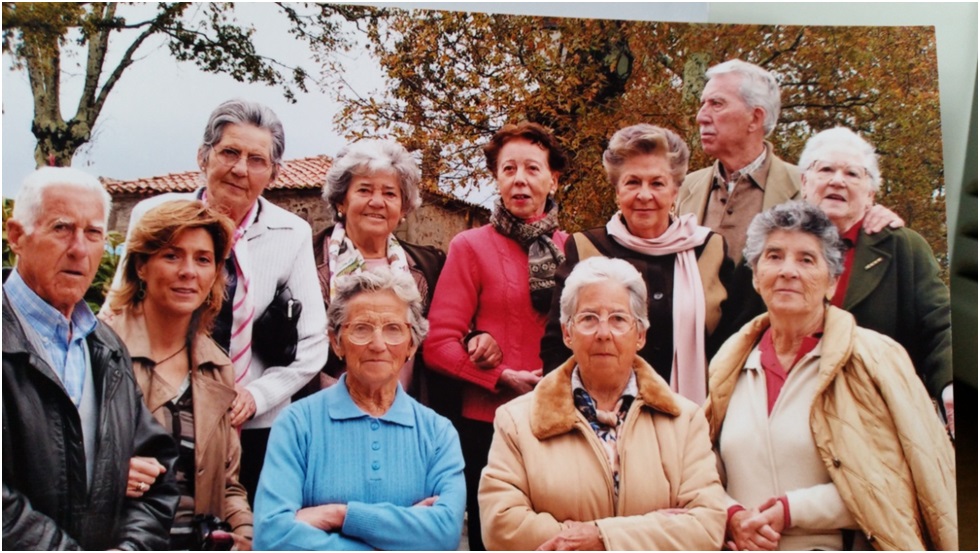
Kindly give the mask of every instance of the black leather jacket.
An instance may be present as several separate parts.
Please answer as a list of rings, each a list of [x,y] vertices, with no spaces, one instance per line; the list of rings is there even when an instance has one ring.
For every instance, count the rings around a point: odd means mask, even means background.
[[[131,369],[129,354],[117,336],[101,322],[87,338],[99,408],[97,449],[91,489],[86,490],[86,465],[80,416],[55,373],[32,348],[5,295],[2,314],[3,416],[3,549],[67,550],[74,549],[101,550],[112,548],[127,550],[168,549],[169,533],[179,494],[172,473],[178,451],[172,439],[145,408]],[[134,455],[156,457],[168,470],[138,501],[125,498],[130,458]]]

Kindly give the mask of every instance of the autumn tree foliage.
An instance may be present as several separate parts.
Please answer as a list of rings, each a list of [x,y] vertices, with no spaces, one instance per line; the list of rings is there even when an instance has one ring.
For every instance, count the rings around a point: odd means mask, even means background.
[[[309,81],[318,79],[301,68],[263,55],[253,44],[254,26],[236,21],[234,3],[169,3],[143,4],[46,2],[4,2],[2,6],[3,53],[12,55],[16,67],[27,71],[34,102],[32,132],[36,138],[35,160],[38,165],[70,165],[74,153],[90,140],[100,114],[113,89],[131,65],[137,62],[142,52],[162,42],[176,60],[190,62],[206,72],[227,74],[240,82],[255,82],[280,87],[287,98],[292,100],[296,90],[306,90]],[[349,48],[352,44],[341,22],[353,22],[369,16],[370,10],[360,7],[309,3],[305,4],[278,4],[276,13],[288,22],[290,38],[310,46],[316,58],[327,70],[333,69],[329,54]],[[62,114],[62,75],[79,72],[85,80],[73,115],[66,119]],[[117,55],[109,57],[110,41]]]
[[[934,30],[926,27],[818,27],[688,24],[498,15],[459,12],[391,10],[368,25],[369,46],[380,61],[387,78],[386,89],[367,97],[340,91],[345,107],[338,121],[352,136],[390,134],[422,153],[424,178],[429,186],[465,188],[487,184],[491,179],[479,148],[505,123],[529,119],[551,127],[573,157],[571,168],[562,178],[559,194],[565,228],[575,230],[603,224],[614,210],[613,194],[601,166],[601,154],[612,132],[627,125],[646,121],[676,130],[692,148],[691,170],[710,164],[700,145],[695,117],[707,67],[737,57],[774,71],[781,84],[783,109],[771,140],[778,155],[795,162],[807,138],[819,130],[843,124],[859,131],[876,146],[881,156],[883,184],[879,198],[927,238],[941,261],[945,262],[945,206]]]

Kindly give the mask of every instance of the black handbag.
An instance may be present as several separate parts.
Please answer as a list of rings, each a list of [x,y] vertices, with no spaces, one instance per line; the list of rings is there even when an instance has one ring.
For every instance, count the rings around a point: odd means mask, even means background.
[[[266,309],[255,321],[253,325],[252,346],[253,352],[263,361],[266,366],[289,366],[295,359],[297,350],[298,336],[297,326],[302,309],[302,303],[293,297],[289,288],[284,284],[277,288],[276,293],[272,301]]]

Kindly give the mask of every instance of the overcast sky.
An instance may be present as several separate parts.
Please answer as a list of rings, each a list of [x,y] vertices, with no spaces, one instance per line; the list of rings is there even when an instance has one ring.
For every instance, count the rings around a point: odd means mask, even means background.
[[[298,103],[291,104],[285,100],[280,89],[258,84],[242,84],[226,75],[204,73],[191,64],[175,62],[159,40],[140,51],[140,59],[129,68],[111,93],[97,124],[93,141],[76,155],[73,164],[100,176],[125,179],[151,176],[196,169],[195,156],[208,114],[222,101],[237,97],[259,101],[272,107],[283,121],[286,131],[286,159],[323,154],[333,155],[342,146],[342,139],[333,129],[332,120],[338,107],[327,95],[317,90],[298,95]],[[3,94],[3,196],[14,196],[21,180],[34,168],[33,153],[35,142],[30,130],[33,107],[26,71],[12,71],[10,57],[4,54]],[[240,20],[258,22],[256,37],[260,50],[276,58],[309,65],[306,48],[299,42],[286,39],[284,19],[272,16],[276,8],[271,5],[241,4],[235,9]],[[349,60],[357,70],[348,72],[349,81],[370,90],[380,85],[379,71],[368,55]],[[75,112],[81,78],[78,72],[63,79],[62,110],[66,117]],[[110,44],[110,54],[114,45],[125,43],[119,40]]]
[[[202,73],[191,64],[175,62],[159,40],[144,45],[135,62],[114,88],[98,120],[92,142],[77,153],[72,164],[99,176],[130,179],[196,170],[195,155],[208,114],[220,102],[238,96],[267,104],[282,118],[286,131],[285,160],[324,154],[333,156],[345,142],[333,127],[333,118],[339,108],[331,97],[317,90],[298,94],[298,103],[289,104],[278,89],[263,85],[238,83],[228,76]],[[24,177],[34,169],[33,150],[36,141],[30,131],[33,104],[26,72],[11,70],[11,58],[4,54],[2,81],[3,110],[2,121],[2,196],[14,198]],[[551,15],[570,15],[670,21],[706,21],[708,4],[605,4],[525,3],[521,4],[479,3],[466,5],[468,10]],[[304,45],[287,35],[284,19],[276,15],[275,6],[265,4],[237,4],[237,19],[255,24],[258,49],[278,59],[313,68]],[[361,93],[375,92],[383,85],[377,63],[361,50],[346,59],[348,70],[345,78]],[[75,112],[82,79],[80,68],[72,67],[63,59],[62,112],[68,118]],[[128,44],[120,36],[110,43],[110,58]],[[405,6],[449,8],[460,4],[418,3]]]

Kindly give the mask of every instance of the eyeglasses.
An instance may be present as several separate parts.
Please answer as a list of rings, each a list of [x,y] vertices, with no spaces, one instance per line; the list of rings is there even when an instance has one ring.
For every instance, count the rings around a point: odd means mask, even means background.
[[[248,171],[257,173],[266,171],[270,168],[271,162],[267,159],[259,155],[251,154],[247,155],[234,148],[227,147],[215,151],[218,160],[223,166],[230,167],[235,166],[244,155],[246,159],[246,164]]]
[[[599,331],[601,323],[605,322],[610,332],[614,335],[620,336],[625,334],[631,330],[637,322],[632,316],[625,313],[612,313],[605,317],[600,317],[598,314],[585,312],[575,315],[572,320],[572,326],[580,333],[584,335],[592,335]]]
[[[407,323],[387,323],[379,327],[370,323],[350,323],[343,326],[347,329],[347,339],[352,343],[356,345],[366,345],[372,342],[376,334],[380,331],[382,338],[387,345],[393,346],[400,345],[407,341],[410,337],[410,331]]]
[[[830,180],[839,172],[841,172],[845,183],[849,185],[861,184],[868,175],[867,170],[862,167],[850,165],[842,165],[832,164],[828,162],[815,161],[810,167],[811,171],[815,172],[818,178],[822,183]]]

